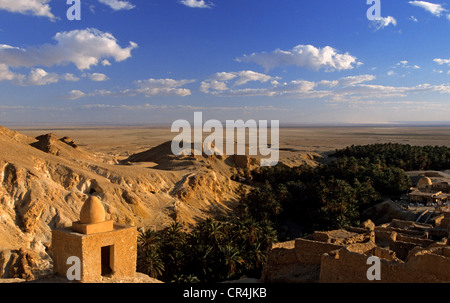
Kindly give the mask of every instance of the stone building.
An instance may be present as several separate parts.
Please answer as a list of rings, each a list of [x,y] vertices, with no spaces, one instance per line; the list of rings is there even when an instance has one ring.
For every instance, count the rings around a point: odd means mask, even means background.
[[[411,202],[428,205],[431,204],[439,204],[441,205],[447,202],[450,202],[450,186],[447,181],[433,182],[431,178],[426,176],[422,176],[419,180],[416,187],[411,188],[411,190],[408,195],[408,197]]]
[[[137,244],[137,231],[135,227],[121,225],[105,219],[105,210],[100,200],[93,196],[88,198],[81,209],[80,220],[72,223],[71,227],[52,230],[52,247],[54,272],[67,278],[67,272],[75,264],[71,262],[76,256],[80,262],[80,282],[94,282],[102,280],[103,277],[122,278],[135,276],[136,272]]]
[[[318,231],[306,238],[300,238],[292,241],[275,244],[269,252],[267,262],[263,270],[262,281],[268,283],[316,282],[333,283],[371,283],[375,282],[388,283],[401,283],[408,282],[413,283],[450,282],[450,247],[448,243],[448,229],[450,221],[450,213],[446,212],[433,220],[433,224],[420,224],[410,221],[394,220],[390,223],[377,226],[368,221],[362,228],[351,227],[346,229],[324,232]],[[381,281],[369,281],[366,274],[370,266],[366,263],[371,256],[379,257],[380,263]]]

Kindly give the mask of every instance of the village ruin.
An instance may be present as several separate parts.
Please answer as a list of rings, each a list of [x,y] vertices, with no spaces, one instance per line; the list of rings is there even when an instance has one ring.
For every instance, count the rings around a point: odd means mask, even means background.
[[[447,179],[441,177],[440,173],[430,172],[426,172],[419,180],[417,186],[412,188],[408,194],[408,199],[413,202],[418,203],[429,205],[435,204],[442,205],[450,201],[450,185]],[[435,182],[430,178],[435,176]]]
[[[449,190],[448,182],[433,183],[429,177],[423,176],[410,194],[411,201],[417,201],[421,197],[419,202],[427,206],[437,202],[436,211],[428,213],[426,220],[422,219],[427,212],[422,213],[414,220],[406,220],[394,219],[388,223],[376,226],[372,221],[368,220],[360,227],[353,227],[325,232],[317,231],[307,237],[285,242],[274,244],[269,253],[266,265],[263,270],[262,281],[268,283],[288,283],[311,282],[336,283],[371,283],[375,282],[388,283],[421,283],[450,282],[450,249],[449,242],[450,212],[444,207],[449,195],[443,193]],[[372,256],[379,258],[381,278],[371,282],[367,277],[368,259]],[[419,223],[425,220],[429,223]]]

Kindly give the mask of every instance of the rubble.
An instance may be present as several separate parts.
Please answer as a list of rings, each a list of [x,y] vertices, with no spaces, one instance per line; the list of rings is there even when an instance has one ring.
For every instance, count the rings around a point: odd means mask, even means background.
[[[370,266],[366,263],[369,257],[374,256],[379,258],[380,264],[381,279],[376,282],[387,283],[421,283],[450,282],[450,247],[447,243],[450,218],[450,212],[446,212],[431,224],[423,224],[395,219],[389,223],[376,226],[370,221],[365,222],[362,227],[353,227],[325,232],[317,231],[305,238],[299,238],[293,241],[274,244],[268,255],[268,259],[263,271],[262,281],[266,283],[288,283],[309,282],[338,283],[355,283],[374,282],[368,280],[366,274]]]

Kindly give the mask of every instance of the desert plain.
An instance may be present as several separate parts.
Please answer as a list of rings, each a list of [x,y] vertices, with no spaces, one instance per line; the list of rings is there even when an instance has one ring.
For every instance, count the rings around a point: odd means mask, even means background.
[[[333,127],[329,126],[317,127],[281,127],[279,132],[280,146],[280,161],[294,166],[303,153],[317,153],[325,155],[337,149],[353,145],[362,145],[380,143],[395,143],[415,145],[450,146],[450,126],[419,126],[415,127],[409,126],[341,126]],[[135,153],[141,152],[173,139],[178,134],[171,131],[170,126],[52,126],[42,127],[34,126],[15,126],[10,128],[28,136],[33,137],[48,133],[53,133],[60,137],[68,136],[74,139],[80,147],[90,151],[102,153],[119,157],[126,157]]]

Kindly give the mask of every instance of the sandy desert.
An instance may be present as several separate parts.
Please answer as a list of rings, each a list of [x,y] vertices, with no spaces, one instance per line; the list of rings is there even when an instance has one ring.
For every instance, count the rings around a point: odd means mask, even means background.
[[[366,127],[354,126],[341,127],[290,127],[280,128],[280,160],[284,163],[290,163],[294,164],[296,159],[304,153],[311,152],[325,154],[336,149],[352,145],[361,145],[379,143],[397,143],[415,145],[439,145],[450,146],[450,127],[446,126],[438,127],[413,127],[399,126],[395,127],[371,126]],[[97,152],[124,158],[132,154],[146,150],[173,139],[177,133],[172,133],[169,126],[150,127],[142,126],[103,126],[67,127],[63,126],[41,127],[34,127],[30,126],[24,127],[16,126],[10,128],[31,137],[35,137],[47,133],[53,133],[60,137],[68,136],[74,139],[78,145],[90,151]]]

